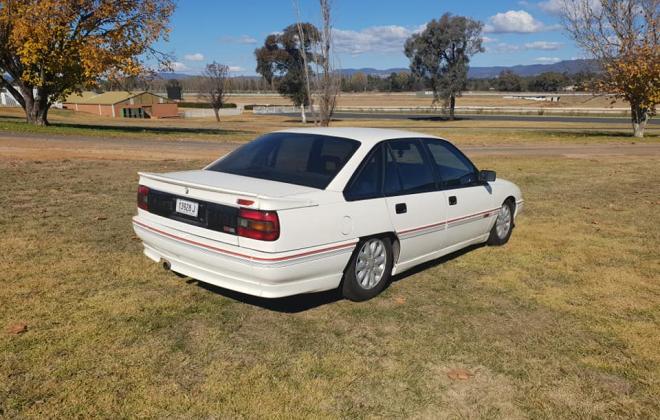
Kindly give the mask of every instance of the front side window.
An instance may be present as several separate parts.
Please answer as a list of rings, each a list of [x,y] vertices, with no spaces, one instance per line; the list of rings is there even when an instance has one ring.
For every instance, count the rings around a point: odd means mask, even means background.
[[[400,185],[401,189],[399,194],[410,194],[431,191],[435,189],[436,185],[432,168],[426,157],[421,143],[415,139],[402,139],[388,142],[390,152],[395,166],[399,176]]]
[[[263,136],[237,149],[219,161],[207,168],[208,170],[305,186],[321,189],[325,189],[343,167],[360,145],[357,141],[343,138],[321,135],[297,133],[272,133]]]
[[[428,139],[424,141],[434,162],[437,172],[441,179],[442,186],[448,188],[461,187],[473,185],[477,182],[477,174],[476,169],[472,162],[454,147],[448,143],[441,141]]]

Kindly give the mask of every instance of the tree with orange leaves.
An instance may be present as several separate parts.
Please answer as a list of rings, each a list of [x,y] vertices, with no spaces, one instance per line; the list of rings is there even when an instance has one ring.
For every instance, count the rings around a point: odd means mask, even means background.
[[[564,0],[563,15],[564,26],[577,44],[589,54],[600,61],[604,74],[597,86],[599,90],[627,100],[631,108],[631,117],[635,137],[642,138],[648,121],[656,112],[656,107],[660,102],[660,47],[659,43],[660,7],[660,0]]]
[[[100,78],[139,75],[145,68],[145,60],[151,58],[161,63],[167,63],[167,56],[153,49],[154,42],[167,36],[169,19],[174,9],[173,0],[0,0],[0,86],[6,88],[24,108],[29,124],[48,125],[48,111],[52,104],[74,92],[95,87]]]

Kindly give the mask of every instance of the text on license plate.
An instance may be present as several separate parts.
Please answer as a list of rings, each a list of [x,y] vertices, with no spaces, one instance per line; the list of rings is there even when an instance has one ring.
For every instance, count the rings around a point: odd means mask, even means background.
[[[194,217],[197,217],[198,213],[198,203],[180,199],[176,199],[176,212],[179,213]]]

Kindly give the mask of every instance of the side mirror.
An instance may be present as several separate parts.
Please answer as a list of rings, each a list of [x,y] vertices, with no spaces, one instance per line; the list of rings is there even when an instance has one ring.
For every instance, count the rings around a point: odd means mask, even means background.
[[[480,170],[478,176],[478,180],[481,182],[492,182],[496,180],[496,172],[491,170]]]

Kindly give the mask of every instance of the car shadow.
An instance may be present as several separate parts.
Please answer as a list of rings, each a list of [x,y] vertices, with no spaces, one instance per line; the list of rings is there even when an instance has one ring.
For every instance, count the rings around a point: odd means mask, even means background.
[[[192,284],[211,292],[239,302],[282,313],[297,313],[316,308],[331,303],[344,299],[338,289],[323,292],[311,293],[271,299],[254,296],[234,291],[217,286],[192,279],[186,279],[187,283]]]
[[[338,289],[323,292],[311,293],[271,299],[254,296],[234,291],[186,277],[186,283],[196,286],[208,291],[239,302],[282,313],[299,313],[325,305],[339,301],[344,299]],[[467,247],[444,256],[419,265],[403,273],[394,276],[391,283],[387,285],[386,290],[393,284],[418,273],[437,266],[452,260],[484,246],[486,244],[478,244]]]
[[[400,274],[393,276],[391,283],[395,283],[418,273],[437,266],[453,260],[475,250],[486,246],[485,242],[480,244],[475,244],[438,258],[421,264],[410,269]]]

